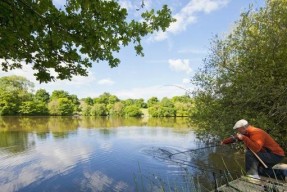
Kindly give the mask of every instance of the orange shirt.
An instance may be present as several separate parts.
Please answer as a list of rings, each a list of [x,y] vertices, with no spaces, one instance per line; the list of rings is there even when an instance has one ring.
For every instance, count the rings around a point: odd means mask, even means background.
[[[268,148],[272,153],[282,156],[285,156],[284,151],[274,139],[268,134],[263,130],[252,126],[250,126],[246,129],[247,133],[246,135],[243,135],[243,139],[242,139],[246,146],[255,152],[259,152],[264,147]]]

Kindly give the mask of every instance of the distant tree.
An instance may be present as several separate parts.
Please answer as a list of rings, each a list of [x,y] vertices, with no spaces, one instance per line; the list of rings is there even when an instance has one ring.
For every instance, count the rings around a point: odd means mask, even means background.
[[[19,108],[19,113],[22,115],[47,115],[48,113],[48,109],[47,104],[42,101],[34,102],[36,101],[25,101],[27,102],[22,102]]]
[[[193,106],[192,103],[188,102],[187,103],[183,102],[175,102],[174,107],[174,108],[176,112],[176,116],[179,117],[184,117],[191,116],[193,110]]]
[[[135,105],[141,108],[147,108],[147,105],[144,101],[144,99],[135,99]]]
[[[94,99],[94,103],[96,103],[107,104],[105,105],[109,104],[109,99],[111,96],[111,94],[106,92],[102,94],[98,97]]]
[[[121,102],[116,102],[111,108],[109,111],[109,115],[114,116],[124,116],[124,109],[125,105]]]
[[[30,92],[34,86],[34,84],[25,78],[20,76],[14,76],[16,75],[12,76],[8,76],[2,77],[0,79],[0,114],[3,115],[15,115],[19,114],[19,108],[22,102],[28,101],[32,100],[32,95]]]
[[[0,28],[0,57],[4,59],[2,62],[2,70],[7,71],[22,67],[22,61],[26,64],[32,64],[36,79],[42,82],[48,82],[56,79],[70,79],[75,75],[87,76],[87,68],[92,67],[92,62],[107,61],[111,67],[115,67],[120,63],[119,59],[114,57],[114,53],[118,52],[122,46],[126,46],[132,42],[138,55],[143,55],[143,49],[141,43],[141,38],[158,30],[166,30],[174,20],[171,16],[171,12],[166,5],[156,12],[153,10],[147,11],[141,14],[142,18],[138,21],[128,19],[127,9],[121,8],[117,0],[97,0],[93,1],[89,0],[68,0],[64,6],[60,8],[55,6],[52,1],[30,0],[21,0],[15,1],[9,0],[1,1],[0,11],[1,13]],[[51,70],[55,71],[56,75],[52,75]]]
[[[50,96],[48,92],[44,89],[40,89],[38,90],[37,90],[34,97],[36,101],[41,101],[45,103],[48,103],[50,98]]]
[[[34,85],[31,81],[27,80],[25,77],[13,75],[11,76],[5,76],[0,78],[0,90],[2,91],[15,92],[15,91],[19,94],[21,94],[23,92],[27,93],[33,89]]]
[[[17,115],[20,104],[18,97],[18,95],[11,92],[4,91],[0,91],[0,115]]]
[[[81,102],[80,106],[81,114],[81,115],[86,116],[90,116],[91,114],[91,110],[92,106],[87,104],[86,102]]]
[[[97,103],[93,105],[90,111],[90,115],[95,116],[107,116],[108,114],[108,112],[105,104],[99,103]]]
[[[51,115],[64,116],[68,115],[72,115],[74,111],[74,107],[72,101],[67,98],[61,98],[57,99],[53,99],[48,105],[49,112]]]
[[[70,96],[68,92],[63,90],[54,90],[51,95],[50,100],[62,98],[69,98]]]
[[[150,97],[152,98],[148,99],[147,104],[148,107],[152,107],[153,105],[158,103],[159,101],[157,97]]]
[[[124,100],[122,101],[125,106],[135,105],[133,104],[135,104],[135,100],[133,99],[129,99],[131,98]]]
[[[109,104],[113,104],[120,101],[120,100],[117,96],[113,95],[110,95],[108,101]]]
[[[141,108],[135,105],[128,105],[130,106],[126,106],[124,110],[124,112],[125,116],[130,117],[139,117],[143,115],[143,114],[140,109]]]
[[[174,105],[171,99],[170,99],[166,97],[162,98],[162,100],[160,102],[161,106],[166,107],[168,107],[173,108],[174,106]]]
[[[94,103],[92,98],[90,97],[86,97],[88,98],[84,98],[84,102],[88,105],[91,105],[92,107],[93,103]]]
[[[183,96],[176,96],[172,97],[171,101],[174,103],[179,102],[184,103],[188,103],[192,101],[191,97],[189,95],[185,95]]]

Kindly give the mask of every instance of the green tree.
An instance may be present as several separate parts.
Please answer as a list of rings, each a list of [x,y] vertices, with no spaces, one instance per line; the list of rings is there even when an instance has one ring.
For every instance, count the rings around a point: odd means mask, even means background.
[[[124,112],[125,116],[130,117],[139,117],[143,115],[143,114],[140,109],[141,108],[135,105],[128,105],[130,106],[126,106],[124,110]]]
[[[152,98],[148,99],[147,104],[148,107],[152,107],[153,105],[158,103],[159,101],[157,97],[150,97]]]
[[[179,102],[184,103],[188,103],[192,101],[191,97],[188,95],[184,95],[182,96],[176,96],[172,97],[171,101],[174,103]]]
[[[27,0],[23,0],[15,1],[5,0],[1,2],[0,10],[1,14],[0,26],[0,57],[4,59],[1,66],[4,71],[22,67],[21,60],[27,64],[33,63],[34,76],[41,82],[48,82],[56,78],[61,79],[70,79],[75,75],[87,76],[87,68],[92,67],[92,62],[107,61],[111,67],[115,67],[120,63],[119,59],[114,57],[114,53],[118,52],[120,48],[134,42],[135,51],[139,55],[143,55],[143,49],[141,43],[141,38],[156,31],[161,30],[165,31],[174,20],[171,16],[171,12],[165,4],[159,11],[152,10],[142,13],[139,21],[131,20],[127,18],[128,14],[126,8],[121,8],[118,1],[114,0],[107,1],[103,0],[68,0],[65,6],[58,8],[52,3],[55,1]],[[50,73],[50,68],[57,72],[55,76]]]
[[[51,95],[50,100],[62,98],[69,98],[70,96],[68,92],[63,90],[54,90]]]
[[[131,98],[127,99],[121,102],[125,103],[123,104],[126,106],[134,105],[135,103],[135,99],[129,99]]]
[[[109,104],[109,100],[111,96],[111,94],[106,92],[102,94],[98,97],[94,99],[94,103],[96,103],[107,104],[105,105]]]
[[[86,104],[89,105],[93,105],[93,99],[90,97],[85,98],[83,99]]]
[[[81,115],[86,116],[90,116],[91,114],[91,110],[92,106],[87,104],[86,102],[81,102],[80,107]]]
[[[24,77],[15,75],[11,75],[13,76],[5,76],[0,78],[0,90],[3,91],[13,92],[22,93],[22,92],[26,93],[32,90],[34,86],[35,85]]]
[[[147,108],[147,104],[143,101],[145,100],[141,98],[142,99],[135,99],[135,105],[139,107],[140,108]]]
[[[25,78],[20,76],[18,76],[12,75],[14,76],[9,76],[1,77],[0,80],[0,114],[3,115],[15,115],[19,114],[19,108],[22,102],[29,101],[33,100],[32,99],[32,95],[30,92],[34,86],[34,84]]]
[[[48,113],[48,108],[46,103],[39,101],[38,102],[32,101],[25,101],[27,102],[22,102],[19,108],[19,113],[22,115],[47,115]]]
[[[74,107],[72,101],[67,98],[60,98],[58,99],[53,99],[53,100],[49,102],[48,106],[49,112],[52,115],[61,116],[72,115],[74,111]]]
[[[266,6],[255,11],[251,9],[243,13],[232,32],[224,38],[215,37],[212,43],[211,52],[205,64],[204,68],[195,76],[193,80],[199,88],[195,95],[195,110],[192,119],[197,120],[201,127],[205,127],[211,133],[215,131],[225,132],[230,129],[235,121],[241,118],[247,118],[250,123],[268,130],[279,141],[286,141],[287,139],[287,107],[286,103],[287,97],[287,91],[286,87],[287,81],[287,67],[286,63],[287,57],[286,53],[287,49],[287,30],[286,26],[287,20],[287,1],[283,0],[266,0]],[[281,144],[286,147],[286,142]],[[215,124],[218,130],[214,129]]]
[[[113,104],[120,101],[120,100],[117,96],[113,95],[110,95],[108,101],[109,104]]]
[[[4,91],[0,91],[0,115],[14,115],[18,114],[18,111],[20,104],[19,100],[17,95],[16,95],[11,92]]]
[[[50,96],[48,92],[44,89],[40,89],[36,91],[34,98],[36,101],[40,101],[46,103],[48,103],[50,98]]]
[[[125,105],[121,102],[117,102],[113,105],[112,105],[111,109],[109,111],[109,115],[114,116],[124,116],[124,111]]]
[[[174,108],[176,112],[176,116],[179,117],[184,117],[191,116],[193,110],[193,106],[190,102],[184,103],[186,102],[175,102],[174,104]]]
[[[105,104],[99,103],[97,103],[93,105],[90,111],[90,114],[93,116],[107,116],[108,112]]]

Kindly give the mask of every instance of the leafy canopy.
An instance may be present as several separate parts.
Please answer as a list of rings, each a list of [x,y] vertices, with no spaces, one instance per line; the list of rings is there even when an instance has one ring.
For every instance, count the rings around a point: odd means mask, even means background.
[[[141,44],[141,38],[156,31],[161,30],[165,31],[171,22],[175,21],[171,16],[171,10],[165,5],[158,11],[151,10],[143,12],[141,16],[141,21],[127,21],[128,14],[126,8],[121,8],[117,0],[67,0],[66,4],[62,10],[54,5],[52,0],[1,0],[0,5],[0,58],[2,58],[1,69],[7,71],[17,68],[21,68],[25,64],[30,64],[35,72],[36,79],[41,82],[48,82],[57,79],[70,79],[76,75],[86,76],[88,68],[92,67],[92,62],[107,61],[110,67],[116,67],[120,62],[119,58],[114,57],[114,53],[119,51],[121,47],[133,43],[137,55],[143,56],[143,48]]]
[[[195,95],[195,105],[196,109],[193,114],[193,119],[197,121],[202,128],[206,128],[209,132],[219,131],[223,133],[227,130],[232,131],[233,123],[239,119],[243,118],[248,119],[250,123],[267,130],[279,141],[282,141],[282,146],[286,146],[287,132],[287,107],[286,103],[287,99],[287,64],[286,66],[287,57],[286,53],[287,49],[287,30],[286,26],[287,22],[287,0],[266,0],[266,7],[254,11],[251,9],[243,13],[232,32],[227,36],[222,39],[216,37],[213,42],[210,54],[206,61],[204,68],[196,74],[193,81],[199,88]]]

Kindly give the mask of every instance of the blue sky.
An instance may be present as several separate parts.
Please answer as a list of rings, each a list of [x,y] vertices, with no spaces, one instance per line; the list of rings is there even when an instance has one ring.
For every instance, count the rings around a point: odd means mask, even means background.
[[[135,98],[141,98],[148,99],[153,96],[160,98],[166,97],[170,98],[177,95],[184,95],[186,91],[177,87],[178,86],[187,89],[192,89],[192,85],[188,82],[192,76],[203,64],[203,59],[207,57],[211,39],[216,35],[223,36],[229,33],[235,25],[235,21],[239,20],[240,14],[252,4],[256,7],[264,5],[264,1],[259,0],[175,0],[144,0],[146,6],[142,9],[159,8],[165,3],[171,8],[173,15],[177,18],[177,22],[173,23],[165,33],[161,32],[142,38],[142,45],[144,49],[145,57],[137,56],[132,45],[124,48],[116,55],[121,61],[119,66],[114,68],[110,68],[107,62],[94,63],[92,68],[89,68],[89,77],[75,77],[70,81],[62,81],[58,80],[47,84],[39,84],[33,76],[33,72],[29,66],[25,65],[22,70],[16,70],[8,72],[0,71],[0,76],[13,75],[19,75],[24,76],[31,81],[35,83],[35,90],[42,88],[46,89],[50,93],[54,90],[63,90],[76,95],[80,98],[89,97],[96,97],[105,92],[108,92],[119,97],[120,99]],[[140,11],[135,10],[140,7],[141,0],[118,0],[123,7],[127,8],[131,18],[139,18]],[[53,0],[57,6],[62,6],[66,0]]]

